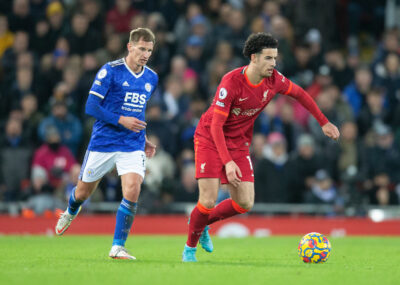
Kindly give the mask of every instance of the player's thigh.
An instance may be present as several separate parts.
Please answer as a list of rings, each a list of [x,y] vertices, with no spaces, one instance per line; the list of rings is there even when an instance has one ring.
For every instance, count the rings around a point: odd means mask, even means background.
[[[87,150],[82,165],[79,177],[79,181],[80,180],[86,183],[90,183],[95,182],[99,180],[115,166],[116,153],[114,152],[107,153],[91,151]]]
[[[207,208],[211,208],[214,207],[218,196],[218,194],[220,183],[220,179],[218,178],[200,178],[199,180],[198,178],[199,194],[199,201],[203,206]]]
[[[254,195],[255,197],[254,190],[254,183],[245,181],[240,183],[238,187],[234,187],[233,185],[229,184],[228,187],[230,194],[231,198],[238,204],[243,208],[248,210],[252,208],[254,203]]]
[[[132,202],[137,202],[140,193],[141,187],[142,181],[143,183],[143,178],[140,174],[134,173],[128,173],[121,175],[121,179],[123,196],[126,199]]]
[[[216,178],[221,179],[223,175],[224,171],[224,166],[222,162],[216,149],[207,145],[207,143],[201,142],[195,140],[195,159],[196,179],[205,178]]]
[[[249,152],[247,151],[236,151],[231,154],[232,158],[239,168],[242,174],[241,181],[250,182],[254,183],[254,172],[252,163]]]
[[[118,152],[116,163],[117,172],[121,177],[123,197],[133,202],[137,201],[140,193],[141,187],[145,174],[145,163],[146,159],[144,151],[134,151],[132,152]]]
[[[135,173],[141,176],[143,181],[145,174],[145,167],[146,157],[144,151],[134,151],[132,152],[118,152],[116,157],[116,161],[115,161],[118,174],[120,176],[130,173]]]

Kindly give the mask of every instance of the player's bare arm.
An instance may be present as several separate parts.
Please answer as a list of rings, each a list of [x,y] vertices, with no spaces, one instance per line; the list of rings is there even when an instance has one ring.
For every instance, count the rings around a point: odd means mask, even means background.
[[[340,133],[337,127],[333,124],[329,122],[322,126],[322,130],[326,136],[332,139],[337,140],[339,139]]]
[[[145,138],[146,138],[145,147],[145,151],[146,157],[151,158],[155,155],[156,151],[156,145],[147,139],[147,135]]]
[[[147,123],[136,118],[137,117],[120,116],[118,123],[130,130],[137,133],[146,128]]]

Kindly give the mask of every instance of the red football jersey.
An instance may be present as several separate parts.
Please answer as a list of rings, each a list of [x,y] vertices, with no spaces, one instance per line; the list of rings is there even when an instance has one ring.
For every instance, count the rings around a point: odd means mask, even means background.
[[[265,78],[257,85],[252,84],[248,79],[245,73],[247,66],[236,69],[226,74],[222,79],[212,103],[208,110],[202,116],[196,129],[195,138],[203,142],[209,142],[215,145],[210,131],[211,122],[215,112],[227,116],[227,120],[223,126],[223,130],[228,150],[243,150],[249,148],[252,139],[254,122],[259,114],[274,97],[277,93],[284,94],[289,94],[293,83],[274,69],[272,76]]]

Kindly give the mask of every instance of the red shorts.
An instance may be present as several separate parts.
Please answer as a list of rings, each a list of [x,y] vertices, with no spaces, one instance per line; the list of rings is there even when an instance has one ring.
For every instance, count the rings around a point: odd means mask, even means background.
[[[219,178],[222,184],[227,184],[229,183],[226,175],[225,168],[215,147],[205,143],[200,142],[197,140],[195,140],[195,157],[196,179],[203,178]],[[234,152],[230,151],[233,161],[237,164],[242,173],[241,181],[254,182],[254,175],[253,168],[249,152],[248,150],[239,150]]]

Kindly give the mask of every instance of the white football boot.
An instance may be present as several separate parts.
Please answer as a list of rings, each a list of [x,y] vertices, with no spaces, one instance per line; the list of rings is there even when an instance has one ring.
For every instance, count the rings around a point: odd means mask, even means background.
[[[122,246],[117,245],[113,245],[110,251],[109,256],[110,258],[117,259],[121,259],[136,260],[136,258],[134,256],[130,255],[128,251]]]
[[[81,209],[81,207],[79,207],[79,209],[76,215],[73,215],[69,214],[68,209],[60,215],[59,219],[56,226],[55,231],[56,235],[62,235],[69,227],[71,223],[79,213]]]

